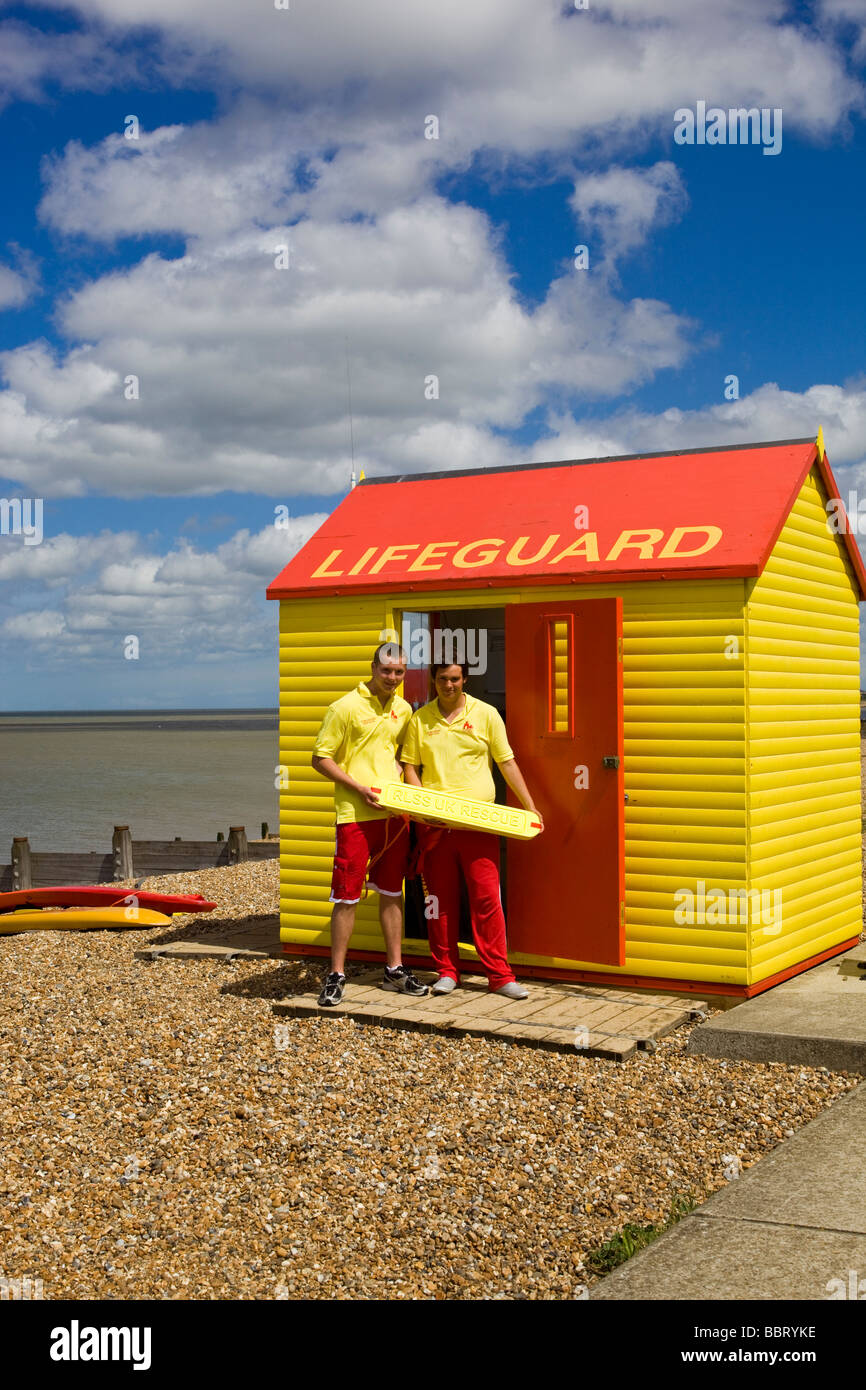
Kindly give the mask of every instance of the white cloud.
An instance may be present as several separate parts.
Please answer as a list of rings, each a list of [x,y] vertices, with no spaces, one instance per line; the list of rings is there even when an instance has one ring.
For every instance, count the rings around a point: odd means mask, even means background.
[[[37,644],[55,639],[61,636],[65,629],[65,621],[62,613],[52,610],[32,610],[9,618],[3,623],[2,631],[5,636],[11,639],[18,639]]]
[[[141,660],[149,669],[169,667],[181,659],[187,664],[230,662],[233,654],[274,654],[274,608],[264,600],[264,589],[325,519],[323,512],[290,518],[287,527],[269,525],[254,533],[244,528],[210,552],[180,540],[163,554],[153,552],[137,533],[56,536],[27,548],[15,538],[0,537],[0,601],[8,615],[0,624],[0,632],[21,647],[38,649],[41,665],[74,668],[83,664],[111,668],[123,659],[123,639],[131,634],[140,638]],[[41,604],[42,595],[51,592],[51,607]]]
[[[570,202],[579,220],[579,226],[599,235],[608,258],[619,258],[644,242],[653,228],[675,222],[685,212],[688,200],[682,176],[674,164],[664,160],[647,169],[614,167],[605,171],[580,177]]]
[[[833,26],[838,26],[843,34],[846,28],[853,28],[856,34],[854,56],[861,61],[866,60],[866,0],[819,0],[818,12],[820,17]]]
[[[577,134],[615,129],[634,137],[644,123],[670,121],[674,109],[700,96],[727,105],[742,103],[786,107],[786,122],[806,130],[827,132],[859,97],[833,40],[791,20],[783,0],[716,0],[710,7],[683,0],[596,0],[582,13],[556,0],[437,0],[436,4],[390,0],[359,7],[356,0],[293,0],[290,10],[239,5],[236,0],[149,0],[146,21],[163,35],[162,70],[169,75],[194,74],[267,94],[295,112],[328,95],[329,105],[361,121],[368,115],[419,124],[428,112],[440,115],[444,138],[465,149],[485,147],[522,154],[571,146]],[[116,39],[141,25],[141,15],[125,0],[73,0],[70,9],[87,19],[101,22]]]
[[[819,425],[823,427],[828,456],[834,469],[860,467],[866,481],[866,381],[846,386],[816,385],[801,393],[783,390],[775,383],[766,383],[746,398],[689,411],[673,408],[654,414],[625,409],[602,421],[589,418],[577,421],[565,416],[551,417],[550,424],[556,435],[535,449],[546,459],[584,458],[719,445],[730,445],[815,436]]]
[[[52,585],[58,582],[74,581],[77,576],[96,565],[109,563],[120,558],[138,543],[134,533],[104,531],[96,535],[77,537],[65,533],[45,538],[39,545],[27,545],[20,538],[0,537],[0,581],[27,581]]]
[[[61,230],[108,242],[119,236],[144,236],[159,232],[174,232],[213,239],[236,232],[254,221],[279,221],[292,180],[292,150],[274,141],[272,126],[261,116],[252,128],[240,119],[163,127],[153,131],[142,129],[135,140],[113,132],[92,148],[73,140],[66,145],[61,156],[47,157],[42,168],[48,189],[40,205],[41,219]]]
[[[34,290],[34,280],[29,276],[0,262],[0,310],[21,307],[29,300]]]
[[[67,496],[95,488],[128,497],[150,492],[201,494],[229,489],[288,495],[338,492],[347,486],[350,472],[345,339],[350,343],[356,464],[374,473],[470,466],[510,455],[493,431],[519,426],[527,413],[563,391],[596,398],[630,390],[662,368],[680,366],[689,355],[689,322],[654,300],[622,301],[602,278],[573,269],[569,260],[537,309],[521,303],[494,230],[483,212],[428,194],[369,221],[309,220],[193,241],[185,257],[169,261],[152,253],[131,269],[110,273],[70,295],[57,312],[69,340],[87,343],[57,363],[40,343],[0,357],[10,390],[0,395],[0,470],[25,486]],[[122,383],[132,373],[139,378],[140,399],[126,400]],[[274,268],[278,246],[290,247],[290,269]],[[438,376],[438,398],[425,398],[425,383]]]
[[[0,21],[0,110],[13,100],[43,100],[48,89],[57,85],[76,90],[101,91],[120,81],[131,81],[140,69],[139,60],[125,49],[121,36],[116,33],[112,42],[99,25],[82,30],[70,29],[63,32],[45,32],[14,19]],[[58,9],[52,0],[51,9]]]
[[[19,392],[38,413],[44,411],[65,415],[73,415],[103,400],[111,390],[118,390],[121,385],[119,373],[98,365],[90,347],[80,347],[70,351],[61,364],[46,342],[36,342],[16,350],[0,354],[0,369],[13,392]]]

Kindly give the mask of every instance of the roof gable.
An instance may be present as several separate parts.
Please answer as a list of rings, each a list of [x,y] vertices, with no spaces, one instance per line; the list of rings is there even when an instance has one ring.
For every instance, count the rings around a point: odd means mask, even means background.
[[[652,579],[745,577],[760,575],[811,466],[817,462],[830,497],[840,497],[823,451],[810,439],[693,451],[528,465],[511,468],[366,480],[353,489],[269,587],[269,598],[403,590]],[[853,534],[841,534],[860,586],[860,598],[866,597],[866,572]]]

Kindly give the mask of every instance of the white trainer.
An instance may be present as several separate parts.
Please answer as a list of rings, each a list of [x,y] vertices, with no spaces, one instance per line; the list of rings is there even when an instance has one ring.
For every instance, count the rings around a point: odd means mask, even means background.
[[[432,987],[432,994],[437,995],[444,995],[449,994],[457,987],[456,982],[452,977],[446,976],[440,976]]]
[[[513,1000],[524,1000],[529,998],[529,991],[516,981],[512,981],[492,992]]]

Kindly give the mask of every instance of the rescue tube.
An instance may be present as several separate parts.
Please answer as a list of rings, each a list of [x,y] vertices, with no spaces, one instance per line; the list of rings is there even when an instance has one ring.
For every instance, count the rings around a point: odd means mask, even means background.
[[[429,790],[405,783],[393,782],[380,789],[372,788],[379,798],[379,803],[389,810],[456,828],[469,828],[503,836],[528,840],[534,838],[542,828],[536,813],[524,809],[492,802],[479,801],[459,793]]]

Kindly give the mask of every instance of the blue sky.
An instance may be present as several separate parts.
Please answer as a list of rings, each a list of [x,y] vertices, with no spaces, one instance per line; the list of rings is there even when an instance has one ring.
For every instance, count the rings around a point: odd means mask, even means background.
[[[45,539],[37,547],[0,535],[0,630],[19,656],[0,687],[0,709],[274,704],[274,613],[262,590],[345,492],[349,478],[345,359],[349,342],[357,465],[384,474],[806,436],[821,423],[843,492],[861,479],[866,431],[864,216],[864,11],[860,0],[828,0],[808,6],[721,0],[709,10],[677,0],[620,0],[577,13],[553,0],[444,0],[434,9],[413,0],[372,0],[361,19],[351,0],[295,0],[288,14],[216,0],[151,0],[146,30],[131,23],[125,0],[0,6],[0,106],[5,194],[0,212],[0,497],[43,497]],[[783,109],[783,150],[675,144],[673,111],[697,103]],[[430,371],[442,380],[434,414],[417,386]],[[141,634],[141,662],[122,660],[122,637]],[[291,274],[275,272],[274,247],[291,246]],[[226,634],[226,604],[246,614],[240,632]],[[590,270],[573,270],[575,244],[590,247]],[[737,374],[741,399],[725,402],[724,378]],[[275,505],[290,507],[289,530],[274,530]],[[127,373],[139,376],[140,400],[123,398]],[[421,135],[429,112],[441,122],[438,141]],[[124,118],[136,115],[140,138],[124,139]]]

